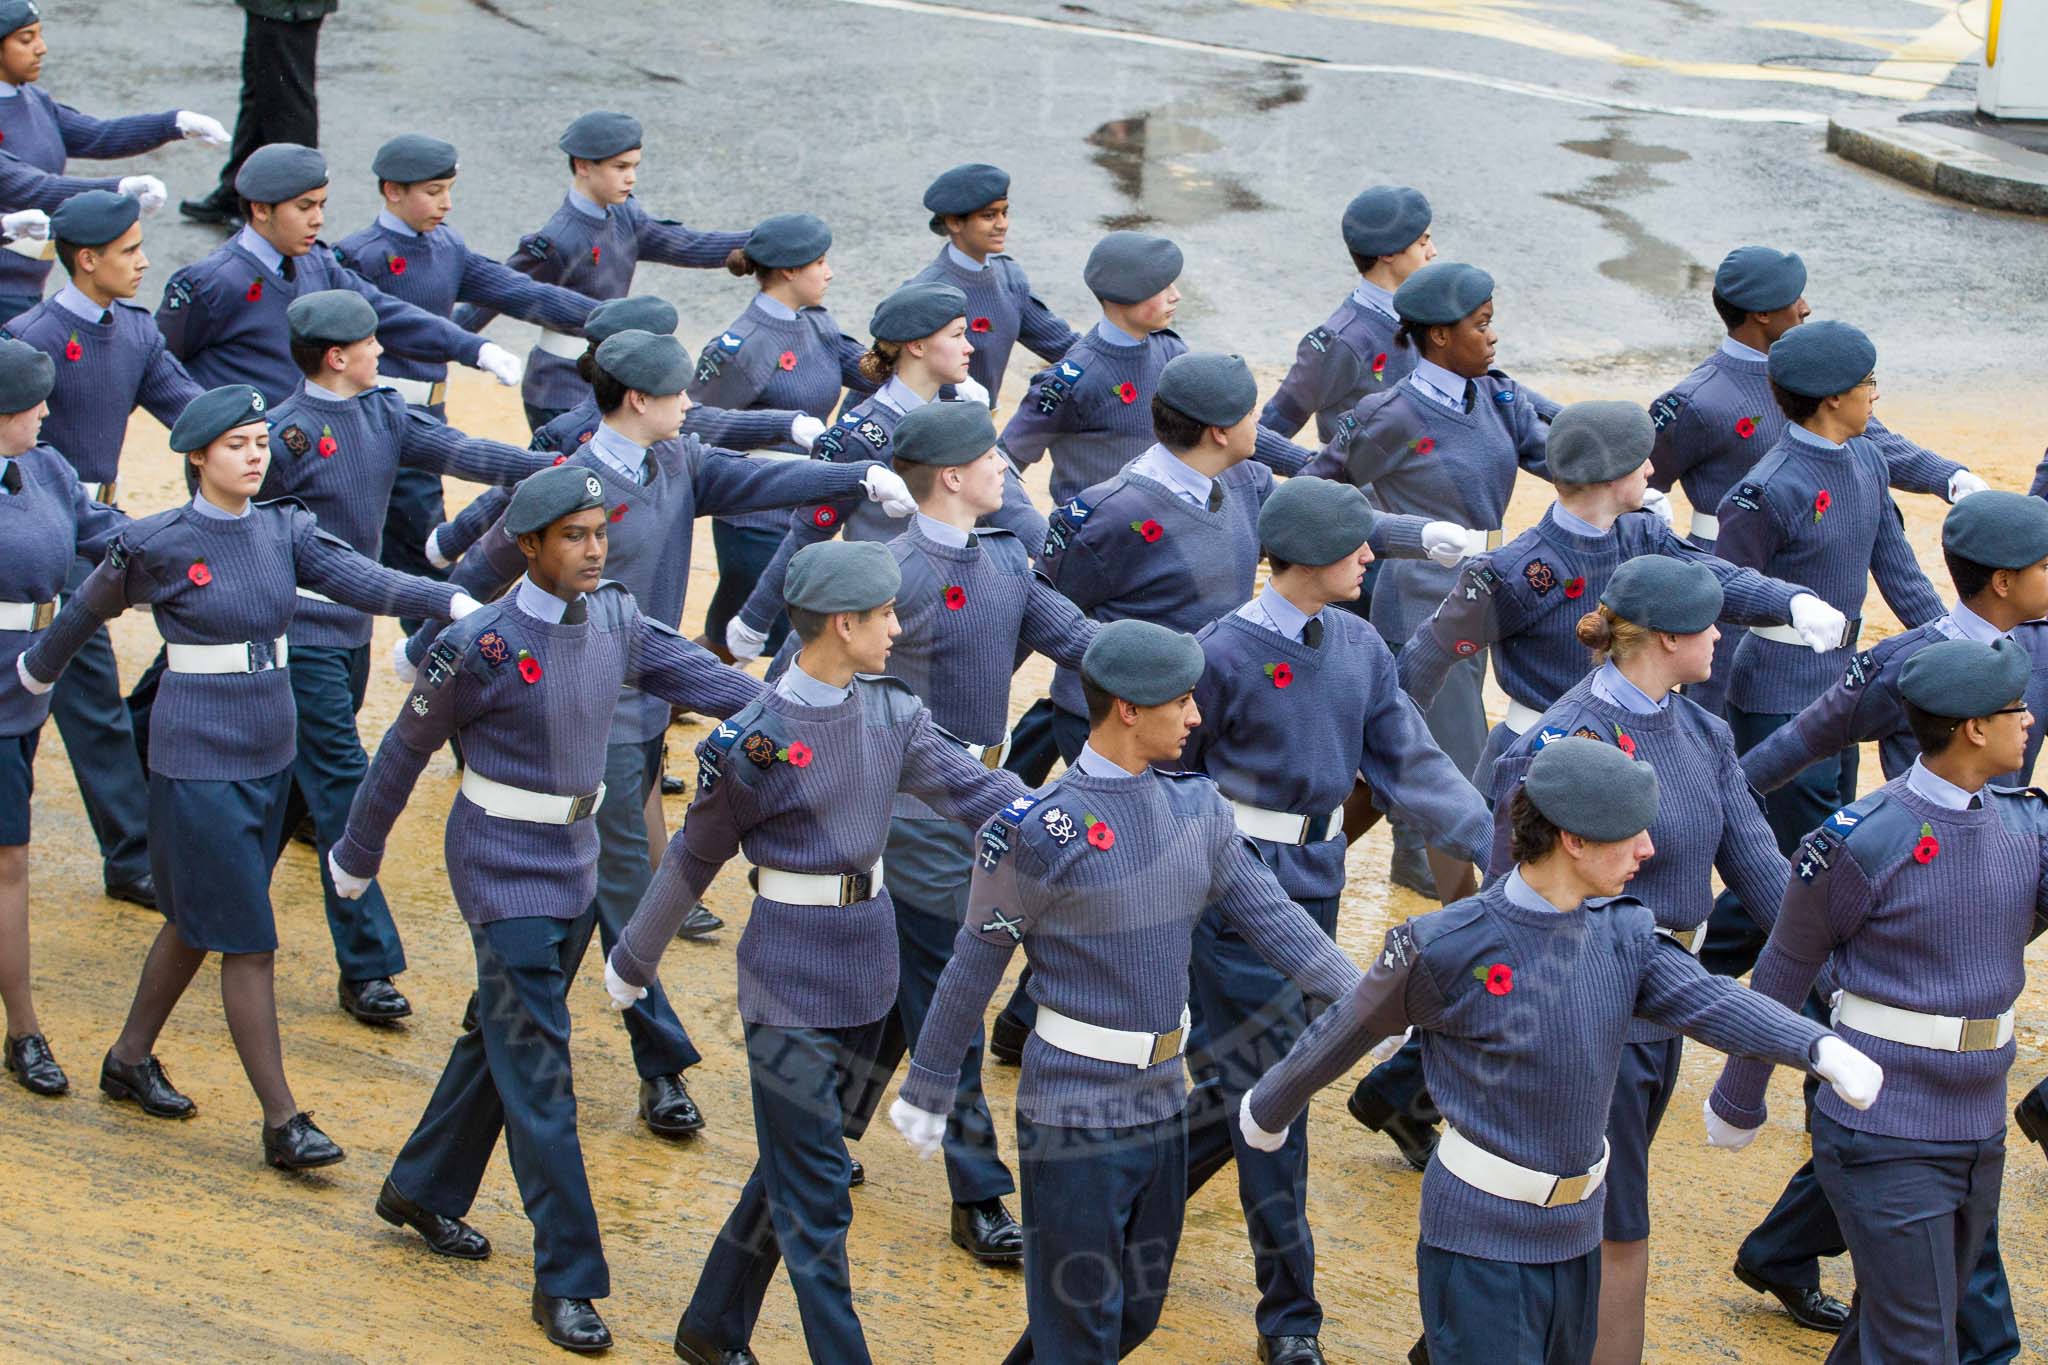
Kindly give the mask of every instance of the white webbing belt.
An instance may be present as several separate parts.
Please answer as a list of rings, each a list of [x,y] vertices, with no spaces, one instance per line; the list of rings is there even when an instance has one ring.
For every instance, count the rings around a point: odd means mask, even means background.
[[[1040,1004],[1033,1029],[1043,1041],[1068,1053],[1110,1063],[1127,1065],[1142,1069],[1167,1061],[1182,1054],[1191,1016],[1184,1004],[1179,1027],[1166,1034],[1108,1028],[1083,1022]]]
[[[397,392],[411,406],[431,406],[441,404],[446,398],[446,381],[430,381],[386,375],[379,372],[378,379],[380,384]]]
[[[296,595],[309,600],[332,604],[335,599],[308,588],[301,586],[296,589]]]
[[[1709,541],[1718,540],[1718,520],[1716,516],[1694,509],[1691,514],[1689,529],[1692,536]]]
[[[1832,1022],[1891,1042],[1945,1052],[1971,1052],[1996,1050],[2012,1038],[2014,1011],[2010,1008],[1991,1020],[1921,1013],[1881,1003],[1846,991],[1841,992],[1830,1015]]]
[[[501,783],[483,776],[473,767],[465,767],[459,788],[463,796],[493,817],[549,825],[568,825],[592,816],[602,803],[606,789],[602,782],[594,792],[578,796],[536,792]]]
[[[4,249],[34,261],[54,261],[56,257],[54,241],[46,239],[16,238],[4,242]]]
[[[1541,719],[1542,712],[1510,697],[1503,723],[1508,729],[1517,736],[1523,735]]]
[[[261,641],[203,645],[186,643],[165,643],[168,671],[192,674],[230,674],[263,672],[286,667],[288,663],[288,641],[281,635],[273,641]]]
[[[1477,555],[1500,547],[1503,543],[1503,530],[1499,528],[1487,529],[1467,528],[1465,551],[1467,555]]]
[[[542,328],[535,344],[537,348],[549,354],[572,361],[580,359],[588,348],[588,341],[583,337]]]
[[[1238,830],[1247,837],[1288,845],[1304,845],[1310,842],[1311,828],[1317,817],[1272,810],[1233,800],[1231,804]],[[1325,821],[1324,830],[1315,841],[1341,836],[1343,829],[1343,809],[1341,805],[1319,818]]]
[[[39,631],[46,628],[55,617],[61,605],[61,597],[45,603],[0,603],[0,630],[26,632]]]
[[[1807,642],[1792,625],[1773,625],[1769,626],[1752,626],[1748,628],[1752,634],[1774,642],[1803,647],[1807,647]],[[1839,648],[1852,647],[1857,643],[1862,623],[1862,618],[1849,618],[1845,623],[1842,636],[1835,647]]]
[[[1703,922],[1687,930],[1675,930],[1660,926],[1655,927],[1654,931],[1657,935],[1668,938],[1695,957],[1699,956],[1707,936],[1707,923]]]
[[[852,874],[822,874],[800,873],[758,866],[752,871],[755,888],[762,897],[785,904],[830,907],[840,907],[870,899],[882,889],[883,862],[879,859],[872,867],[864,872]]]
[[[1581,1202],[1598,1190],[1603,1181],[1610,1154],[1604,1138],[1602,1157],[1586,1172],[1571,1176],[1560,1176],[1527,1168],[1480,1148],[1447,1124],[1435,1151],[1438,1161],[1454,1176],[1477,1189],[1495,1196],[1543,1207],[1555,1207]]]
[[[968,754],[983,764],[986,769],[993,770],[1000,768],[1008,757],[1013,736],[1007,734],[997,743],[986,745],[969,743],[964,745]]]

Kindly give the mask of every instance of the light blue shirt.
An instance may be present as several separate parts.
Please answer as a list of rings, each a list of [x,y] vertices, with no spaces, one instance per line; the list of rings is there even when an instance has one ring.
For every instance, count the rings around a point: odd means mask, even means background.
[[[1987,644],[2011,637],[1959,601],[1948,613],[1948,619],[1956,628],[1962,638]]]
[[[1093,330],[1096,336],[1105,343],[1121,347],[1136,347],[1144,344],[1145,338],[1128,334],[1105,317],[1098,322]]]
[[[1533,911],[1558,913],[1558,907],[1527,884],[1517,864],[1503,881],[1503,893],[1509,901],[1521,908]]]
[[[950,261],[959,268],[972,272],[979,272],[988,268],[987,261],[977,261],[949,241],[944,249]]]
[[[584,215],[595,219],[602,220],[608,217],[609,210],[572,187],[567,193],[567,201],[575,210]]]
[[[926,404],[928,402],[893,374],[877,391],[875,396],[900,414],[909,412]]]
[[[1236,614],[1275,632],[1285,639],[1296,641],[1302,640],[1306,624],[1314,618],[1304,613],[1269,584],[1259,595],[1239,608]]]
[[[102,320],[102,316],[111,310],[95,303],[73,284],[67,283],[54,298],[56,304],[82,320],[97,324]]]
[[[426,235],[417,232],[387,209],[381,209],[376,217],[377,224],[388,231],[408,237],[417,238]]]
[[[851,692],[851,687],[838,687],[819,680],[805,672],[797,661],[793,660],[789,668],[776,683],[776,691],[805,706],[822,708],[836,706],[845,701]]]
[[[941,545],[953,548],[966,548],[971,542],[970,534],[948,523],[935,519],[920,511],[915,514],[915,522],[921,534],[927,539]]]
[[[1668,703],[1668,695],[1664,698],[1654,698],[1626,677],[1610,659],[1595,673],[1591,683],[1591,691],[1603,700],[1637,714],[1655,714],[1663,711]]]
[[[1560,503],[1554,502],[1551,509],[1554,522],[1562,529],[1577,534],[1592,537],[1603,537],[1609,534],[1608,530],[1596,526],[1568,510]]]
[[[1829,452],[1840,452],[1846,448],[1845,444],[1832,442],[1797,423],[1793,423],[1788,426],[1789,434],[1792,439],[1819,450]]]
[[[1469,381],[1426,359],[1418,359],[1416,367],[1409,376],[1409,383],[1420,393],[1441,405],[1460,412],[1465,410],[1464,394]]]
[[[233,241],[255,256],[259,261],[282,278],[281,266],[284,257],[276,248],[251,227],[245,226],[236,234]]]
[[[1981,792],[1968,791],[1931,772],[1917,757],[1906,776],[1907,787],[1918,795],[1943,809],[1960,811],[1970,809],[1974,801],[1981,806]]]
[[[14,496],[13,492],[6,484],[8,472],[13,466],[15,462],[13,457],[0,456],[0,496]]]
[[[1127,472],[1144,476],[1165,485],[1172,493],[1197,507],[1206,509],[1215,481],[1200,473],[1155,442],[1126,466]]]
[[[1754,363],[1767,362],[1767,354],[1736,340],[1731,336],[1723,339],[1720,348],[1722,353],[1733,358]]]
[[[249,515],[251,504],[246,503],[241,512],[235,513],[224,510],[203,497],[195,496],[189,505],[200,515],[216,519],[229,520],[241,519]]]
[[[798,312],[765,292],[760,290],[754,297],[751,306],[768,316],[783,321],[793,320],[798,316]]]
[[[1362,278],[1351,294],[1352,300],[1364,307],[1374,310],[1390,318],[1398,320],[1398,314],[1393,305],[1393,293]]]
[[[1085,742],[1073,766],[1084,775],[1099,778],[1127,778],[1135,776],[1120,765],[1106,758],[1093,748],[1092,744]]]
[[[606,424],[601,422],[587,444],[611,469],[636,483],[644,483],[643,472],[647,462],[647,450]]]
[[[515,604],[520,611],[536,619],[553,624],[561,624],[569,602],[543,589],[528,576],[522,575],[516,590]],[[576,596],[582,599],[583,593]]]
[[[0,81],[0,98],[14,98],[20,96],[20,87],[10,82]]]

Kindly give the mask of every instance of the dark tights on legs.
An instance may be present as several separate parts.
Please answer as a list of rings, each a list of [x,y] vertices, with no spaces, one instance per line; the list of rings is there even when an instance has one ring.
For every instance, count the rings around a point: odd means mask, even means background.
[[[274,994],[274,954],[223,954],[221,968],[222,1001],[230,1032],[247,1076],[261,1104],[266,1125],[278,1126],[298,1111],[284,1073]],[[127,1020],[111,1051],[124,1064],[138,1064],[149,1056],[164,1025],[207,955],[186,945],[168,922],[160,931],[147,956]]]

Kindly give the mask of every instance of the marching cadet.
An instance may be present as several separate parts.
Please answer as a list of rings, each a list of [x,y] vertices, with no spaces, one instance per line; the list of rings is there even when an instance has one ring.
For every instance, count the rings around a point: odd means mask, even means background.
[[[328,168],[319,150],[279,142],[257,150],[241,165],[235,187],[247,208],[247,224],[205,258],[172,274],[155,317],[169,348],[198,382],[209,385],[246,384],[264,394],[267,403],[281,402],[296,389],[301,377],[289,354],[286,309],[294,297],[330,289],[351,289],[376,307],[381,337],[399,354],[431,360],[454,360],[486,370],[505,386],[519,383],[519,359],[446,319],[387,294],[345,267],[319,238],[328,196]]]
[[[1497,825],[1491,867],[1502,876],[1512,867],[1511,799],[1534,755],[1567,735],[1597,740],[1653,767],[1662,796],[1648,832],[1656,851],[1639,869],[1628,891],[1652,910],[1656,933],[1696,955],[1713,905],[1715,870],[1750,904],[1775,909],[1788,877],[1787,865],[1742,774],[1728,727],[1674,690],[1706,677],[1726,607],[1714,560],[1649,553],[1625,560],[1602,586],[1597,608],[1577,617],[1578,638],[1593,652],[1596,667],[1566,691],[1489,767],[1490,790]],[[1629,1027],[1607,1121],[1608,1159],[1601,1242],[1600,1317],[1595,1365],[1633,1365],[1643,1359],[1649,1233],[1648,1154],[1678,1080],[1682,1041],[1671,1028],[1638,1020]],[[1588,406],[1600,408],[1616,425],[1640,426],[1641,445],[1649,443],[1650,420],[1637,404],[1619,403],[1568,406],[1552,428],[1552,470],[1572,465]]]
[[[50,238],[70,280],[60,292],[6,323],[6,332],[50,356],[55,374],[42,440],[63,454],[100,503],[116,504],[122,447],[131,410],[141,405],[168,428],[201,390],[170,352],[149,311],[131,302],[150,263],[143,249],[140,202],[129,195],[94,189],[67,199],[50,217]],[[57,726],[102,854],[106,891],[110,898],[155,907],[147,845],[147,785],[109,636],[101,629],[75,653],[51,697],[50,714]],[[95,561],[80,555],[64,585],[67,595],[79,590]]]
[[[277,936],[268,892],[295,751],[286,634],[301,585],[366,613],[458,617],[476,609],[475,600],[442,584],[398,574],[358,555],[292,502],[252,503],[269,464],[268,403],[253,386],[233,385],[208,391],[189,405],[172,429],[169,445],[197,470],[193,501],[132,523],[114,539],[100,565],[16,665],[29,691],[44,692],[94,630],[132,606],[148,603],[166,644],[168,669],[151,720],[149,798],[151,867],[166,922],[149,950],[125,1025],[102,1063],[100,1088],[158,1118],[189,1118],[197,1111],[172,1085],[151,1049],[208,952],[221,953],[221,993],[235,1047],[263,1111],[262,1146],[267,1164],[291,1171],[339,1162],[344,1153],[299,1109],[285,1076],[272,983]]]
[[[1010,175],[1000,168],[979,162],[954,166],[934,179],[924,192],[922,203],[930,213],[929,230],[947,240],[935,259],[908,282],[948,284],[964,292],[969,312],[968,328],[974,352],[969,361],[969,374],[984,390],[992,410],[997,404],[1011,353],[1019,342],[1049,365],[1058,362],[1079,338],[1070,326],[1035,294],[1022,268],[1004,251],[1011,222]]]
[[[2004,1161],[2006,1079],[2013,1060],[2012,1008],[2025,981],[2024,953],[2048,920],[2048,805],[2040,792],[1988,785],[2021,765],[2032,716],[2024,701],[2032,660],[2015,642],[1954,639],[1921,648],[1900,670],[1899,690],[1921,754],[1904,774],[1833,815],[1800,844],[1782,909],[1752,978],[1755,994],[1794,1004],[1806,999],[1824,965],[1831,978],[1833,1025],[1883,1066],[1886,1082],[1878,1104],[1844,1107],[1839,1096],[1821,1093],[1811,1118],[1814,1163],[1855,1265],[1857,1291],[1830,1361],[1956,1361],[1959,1355],[1958,1308],[1996,1213]],[[1706,1104],[1709,1139],[1739,1149],[1764,1122],[1769,1064],[1729,1062]]]
[[[1482,863],[1488,854],[1489,818],[1481,796],[1435,745],[1415,705],[1397,685],[1394,658],[1369,624],[1343,607],[1361,591],[1375,516],[1361,491],[1335,481],[1308,478],[1285,481],[1268,497],[1258,516],[1259,538],[1273,575],[1260,595],[1197,633],[1207,663],[1194,694],[1202,719],[1183,755],[1184,767],[1210,775],[1230,805],[1238,828],[1286,891],[1333,939],[1344,876],[1343,804],[1360,772],[1383,799],[1460,856]],[[1208,910],[1195,931],[1191,981],[1211,1038],[1207,1056],[1220,1075],[1218,1118],[1190,1132],[1189,1193],[1234,1157],[1260,1294],[1258,1359],[1268,1365],[1319,1365],[1322,1310],[1314,1292],[1314,1247],[1304,1207],[1308,1165],[1306,1115],[1290,1125],[1286,1147],[1271,1154],[1242,1147],[1235,1119],[1239,1101],[1269,1063],[1285,1054],[1307,1023],[1304,999],[1217,909]]]
[[[845,1243],[852,1216],[845,1136],[863,1130],[888,1078],[873,1065],[895,1005],[897,982],[892,903],[880,872],[894,798],[903,793],[949,818],[979,825],[1023,792],[1015,775],[986,767],[941,730],[907,686],[882,675],[899,628],[894,609],[902,578],[891,551],[874,542],[832,542],[809,546],[793,558],[786,582],[788,607],[803,648],[778,683],[699,745],[699,791],[648,892],[608,959],[606,986],[621,1008],[644,994],[681,919],[726,863],[743,851],[755,868],[750,930],[740,943],[738,1005],[745,1033],[760,1158],[716,1240],[676,1331],[675,1352],[694,1365],[753,1360],[746,1348],[778,1259],[791,1279],[811,1359],[854,1365],[871,1359],[852,1299]],[[944,1113],[958,1090],[955,1076],[936,1105]]]
[[[1647,831],[1659,811],[1659,781],[1651,766],[1604,742],[1569,736],[1543,746],[1508,805],[1511,868],[1478,894],[1393,927],[1371,969],[1347,997],[1319,1016],[1290,1053],[1245,1098],[1241,1122],[1251,1145],[1272,1151],[1316,1091],[1340,1076],[1377,1041],[1411,1026],[1423,1035],[1431,1089],[1449,1124],[1423,1178],[1417,1258],[1424,1340],[1410,1356],[1443,1365],[1586,1365],[1594,1348],[1600,1293],[1600,1236],[1611,1147],[1604,1134],[1627,1039],[1636,1019],[1675,1030],[1719,1050],[1813,1070],[1852,1107],[1867,1108],[1884,1079],[1877,1064],[1826,1029],[1703,968],[1655,929],[1655,912],[1624,890],[1656,847]]]
[[[292,352],[305,377],[297,391],[267,414],[275,447],[263,493],[290,498],[318,518],[322,529],[368,557],[377,552],[397,471],[414,469],[509,485],[550,464],[549,457],[465,434],[408,405],[401,393],[380,383],[376,308],[352,290],[333,290],[301,295],[286,309]],[[350,805],[368,767],[355,720],[368,687],[371,617],[302,588],[288,634],[293,660],[289,673],[297,719],[297,744],[287,829],[309,814],[315,827],[327,917],[339,970],[338,995],[342,1009],[363,1023],[387,1024],[410,1015],[412,1007],[391,979],[406,968],[403,946],[382,892],[374,883],[359,898],[341,899],[324,870],[325,856],[345,831]]]
[[[35,0],[0,0],[0,144],[22,163],[61,177],[69,156],[100,160],[130,157],[181,139],[194,139],[213,145],[226,145],[228,132],[216,119],[187,109],[102,120],[54,100],[38,82],[48,48],[41,29],[41,14]],[[0,252],[0,323],[39,303],[50,271],[48,253],[32,257]],[[162,184],[153,177],[139,176],[101,183],[125,193],[151,191],[151,208],[160,207],[166,198]],[[7,201],[10,207],[43,207]]]
[[[681,621],[695,518],[731,510],[780,509],[861,489],[907,514],[916,506],[901,478],[879,464],[812,461],[767,462],[740,458],[679,436],[691,368],[688,354],[675,338],[628,330],[613,335],[600,346],[591,369],[596,398],[605,418],[597,433],[559,466],[589,471],[609,490],[610,571],[650,619],[671,626]],[[671,708],[665,701],[629,688],[620,693],[603,766],[608,798],[596,814],[598,864],[595,897],[601,943],[608,952],[648,886],[651,865],[644,803],[657,779]],[[671,1139],[699,1131],[705,1123],[680,1074],[701,1058],[664,995],[658,989],[625,1016],[640,1082],[639,1113],[652,1132]],[[450,580],[478,596],[494,597],[523,571],[510,557],[524,554],[503,518],[458,565]],[[431,628],[413,636],[407,657],[415,664],[428,654]]]
[[[591,816],[608,798],[602,772],[615,695],[623,687],[720,716],[746,706],[760,687],[639,612],[629,591],[604,579],[608,528],[605,484],[588,468],[564,465],[540,471],[519,485],[504,520],[528,566],[516,589],[438,638],[355,798],[345,838],[328,854],[329,871],[343,895],[362,895],[385,857],[389,833],[430,757],[457,736],[467,763],[446,823],[445,846],[451,886],[475,947],[478,985],[467,1019],[428,1107],[384,1180],[375,1211],[388,1223],[413,1227],[439,1255],[479,1261],[491,1253],[488,1239],[465,1222],[501,1131],[534,1237],[533,1317],[554,1344],[578,1353],[604,1350],[612,1337],[591,1301],[609,1294],[609,1276],[578,1142],[567,995],[590,937],[598,842]]]
[[[4,1067],[32,1094],[65,1094],[69,1082],[43,1035],[31,994],[28,904],[33,761],[50,698],[23,687],[12,664],[49,624],[77,560],[97,561],[126,522],[125,515],[90,498],[68,462],[36,437],[56,375],[53,361],[25,343],[0,339],[0,510],[0,655],[10,662],[0,680],[0,1002],[5,1011]]]
[[[983,828],[967,912],[890,1120],[922,1155],[938,1149],[965,1054],[990,996],[1019,945],[1032,965],[1031,992],[1038,1005],[1035,1041],[1026,1047],[1017,1100],[1028,1324],[1007,1361],[1112,1361],[1138,1347],[1158,1324],[1183,1221],[1188,1176],[1187,1089],[1181,1057],[1190,1025],[1186,993],[1191,941],[1208,906],[1310,995],[1324,1002],[1343,996],[1359,974],[1240,837],[1229,804],[1206,777],[1157,770],[1175,761],[1201,717],[1192,694],[1205,661],[1194,638],[1150,622],[1122,619],[1102,628],[1082,660],[1091,729],[1075,763],[1050,785],[1013,802]]]
[[[728,255],[747,241],[745,233],[698,231],[650,214],[633,195],[642,159],[643,129],[637,118],[613,111],[593,111],[576,118],[556,144],[568,159],[571,181],[562,203],[539,231],[523,237],[505,264],[521,274],[603,301],[628,295],[639,260],[684,267],[711,268],[728,264]],[[576,364],[587,348],[583,337],[545,326],[527,359],[522,395],[529,426],[535,430],[587,397],[587,383],[577,375]],[[502,310],[483,304],[467,304],[455,314],[457,323],[471,331],[481,330]]]

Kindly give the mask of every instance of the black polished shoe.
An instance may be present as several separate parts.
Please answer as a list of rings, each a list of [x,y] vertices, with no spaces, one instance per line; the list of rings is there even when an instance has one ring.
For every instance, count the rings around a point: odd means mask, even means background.
[[[1394,884],[1415,892],[1433,901],[1438,897],[1437,883],[1429,864],[1426,849],[1421,846],[1411,848],[1403,846],[1394,850],[1390,864],[1389,877]]]
[[[389,1024],[408,1017],[413,1013],[408,1000],[387,976],[359,981],[340,980],[338,984],[339,1007],[358,1021],[375,1025]]]
[[[1317,1337],[1306,1335],[1284,1335],[1272,1336],[1260,1335],[1257,1359],[1261,1365],[1326,1365]]]
[[[682,795],[687,791],[687,785],[682,779],[663,773],[660,779],[660,790],[663,797]]]
[[[758,1365],[757,1357],[745,1347],[723,1348],[716,1346],[701,1334],[693,1331],[679,1323],[674,1337],[674,1348],[676,1356],[690,1365]]]
[[[186,1119],[196,1114],[196,1104],[173,1087],[158,1060],[152,1055],[142,1063],[131,1066],[115,1059],[110,1052],[103,1060],[99,1083],[101,1091],[117,1100],[134,1100],[149,1116],[170,1119]]]
[[[137,905],[149,909],[156,909],[158,905],[156,890],[151,875],[145,873],[129,881],[118,883],[108,883],[105,887],[105,895],[110,899]]]
[[[548,1340],[561,1348],[578,1353],[595,1353],[607,1350],[614,1344],[611,1334],[590,1300],[585,1298],[555,1298],[535,1288],[532,1299],[532,1318],[543,1328]]]
[[[689,1093],[681,1074],[644,1078],[640,1083],[638,1109],[640,1117],[650,1130],[659,1136],[672,1138],[685,1136],[699,1131],[706,1125],[702,1115]]]
[[[1749,1289],[1776,1297],[1796,1323],[1812,1330],[1838,1335],[1846,1325],[1850,1310],[1846,1303],[1818,1288],[1774,1283],[1763,1279],[1737,1261],[1733,1267],[1734,1276]]]
[[[858,1158],[850,1156],[850,1175],[847,1183],[849,1189],[865,1185],[865,1173],[864,1166]]]
[[[310,847],[317,847],[317,828],[309,814],[302,817],[292,830],[290,836],[291,841]]]
[[[396,1188],[387,1177],[374,1204],[377,1215],[394,1226],[409,1226],[420,1234],[431,1251],[442,1256],[473,1261],[487,1260],[491,1253],[491,1246],[486,1236],[460,1219],[437,1214],[420,1207]]]
[[[1012,1066],[1020,1065],[1023,1050],[1031,1032],[1013,1016],[1005,1012],[998,1014],[987,1035],[987,1051],[989,1056],[1000,1064]]]
[[[950,1235],[953,1243],[983,1263],[993,1265],[1018,1264],[1022,1262],[1024,1245],[1021,1227],[1005,1207],[999,1197],[972,1203],[956,1203],[952,1206]]]
[[[701,939],[723,928],[725,922],[701,902],[692,907],[686,914],[675,935],[679,939],[690,940]]]
[[[2031,1090],[2014,1109],[2015,1122],[2027,1139],[2048,1148],[2048,1080],[2044,1080]]]
[[[179,208],[181,215],[195,223],[238,230],[243,223],[234,207],[225,205],[213,196],[180,201]]]
[[[328,1166],[341,1162],[345,1156],[344,1151],[313,1123],[309,1113],[299,1112],[275,1128],[265,1124],[262,1131],[264,1157],[267,1165],[284,1170],[304,1170]]]
[[[57,1096],[68,1092],[68,1078],[56,1061],[44,1037],[38,1033],[18,1037],[8,1036],[5,1040],[5,1069],[16,1075],[21,1085],[33,1093],[46,1096]]]
[[[1390,1138],[1412,1170],[1421,1171],[1426,1168],[1438,1142],[1438,1134],[1434,1126],[1404,1112],[1396,1111],[1361,1084],[1347,1100],[1347,1109],[1360,1125]]]
[[[1409,1365],[1431,1365],[1431,1357],[1427,1347],[1426,1336],[1415,1340],[1408,1353],[1407,1358]]]

